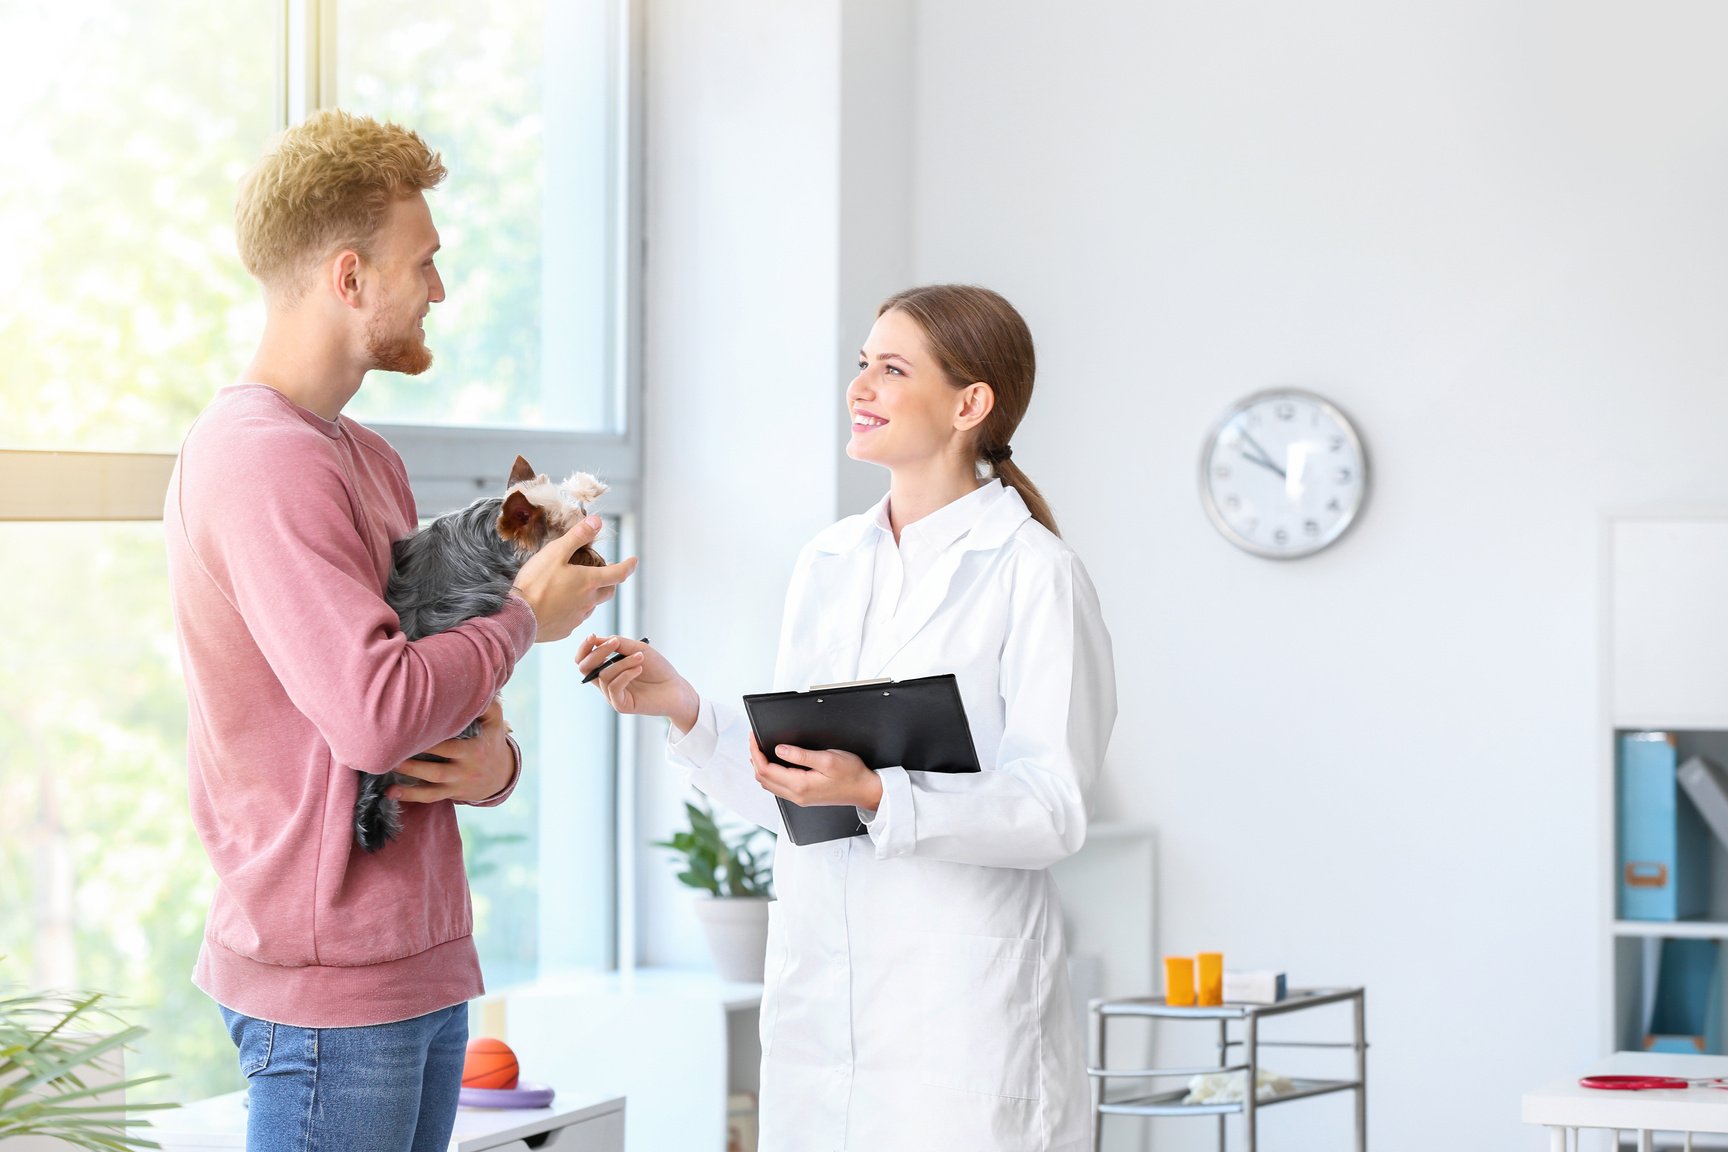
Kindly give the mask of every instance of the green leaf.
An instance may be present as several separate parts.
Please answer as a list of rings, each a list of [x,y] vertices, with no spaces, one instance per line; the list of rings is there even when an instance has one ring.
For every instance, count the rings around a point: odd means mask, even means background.
[[[160,1081],[164,1076],[137,1077],[120,1082],[86,1081],[82,1078],[100,1059],[129,1045],[146,1033],[143,1028],[122,1026],[102,1035],[108,1024],[92,1017],[116,1018],[100,1004],[104,996],[97,993],[11,995],[0,1001],[0,1143],[28,1134],[50,1138],[81,1149],[114,1150],[158,1147],[154,1142],[124,1130],[146,1125],[144,1118],[130,1114],[175,1107],[172,1103],[137,1104],[103,1103],[98,1098]]]

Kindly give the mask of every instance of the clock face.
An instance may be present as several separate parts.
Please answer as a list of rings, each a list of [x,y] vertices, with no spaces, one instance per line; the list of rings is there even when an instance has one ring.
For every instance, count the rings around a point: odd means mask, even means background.
[[[1355,519],[1367,496],[1366,454],[1354,427],[1338,408],[1317,395],[1297,390],[1281,389],[1251,395],[1229,409],[1208,440],[1202,455],[1201,490],[1207,514],[1225,537],[1246,551],[1269,558],[1294,558],[1312,554],[1338,539]]]

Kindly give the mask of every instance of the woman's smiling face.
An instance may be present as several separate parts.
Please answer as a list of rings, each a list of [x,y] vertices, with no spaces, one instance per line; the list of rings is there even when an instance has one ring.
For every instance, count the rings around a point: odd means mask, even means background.
[[[846,390],[846,402],[851,421],[851,437],[846,450],[852,458],[888,467],[930,459],[952,448],[957,432],[954,423],[964,397],[936,362],[921,326],[904,312],[890,311],[877,318],[860,354],[859,371]]]

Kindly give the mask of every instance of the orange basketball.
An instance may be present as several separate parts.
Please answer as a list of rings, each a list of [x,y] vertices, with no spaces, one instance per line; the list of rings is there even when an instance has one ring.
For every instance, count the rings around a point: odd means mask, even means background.
[[[518,1061],[512,1049],[503,1041],[491,1038],[475,1038],[467,1044],[462,1079],[463,1087],[491,1089],[514,1089],[520,1079]]]

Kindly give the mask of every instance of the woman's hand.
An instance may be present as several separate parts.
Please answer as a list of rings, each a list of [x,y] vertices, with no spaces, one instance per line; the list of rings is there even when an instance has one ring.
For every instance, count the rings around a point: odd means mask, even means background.
[[[614,654],[622,654],[624,658],[613,663],[600,672],[595,682],[613,708],[620,714],[666,716],[680,733],[687,732],[696,724],[701,698],[664,656],[647,644],[625,637],[616,636],[604,639],[590,634],[579,646],[576,659],[578,669],[587,676]]]
[[[770,793],[799,805],[853,805],[871,812],[876,810],[882,798],[882,786],[878,777],[854,754],[838,750],[808,750],[780,744],[774,752],[778,758],[799,767],[789,768],[769,761],[752,735],[750,742],[750,754],[757,781]]]

